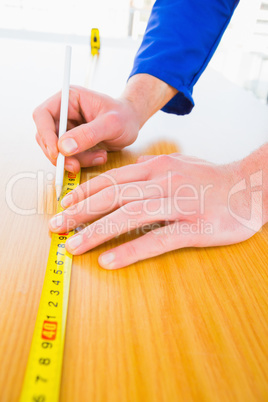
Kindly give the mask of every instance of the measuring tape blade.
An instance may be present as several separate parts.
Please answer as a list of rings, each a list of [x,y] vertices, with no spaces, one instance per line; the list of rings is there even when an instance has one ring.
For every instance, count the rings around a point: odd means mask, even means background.
[[[59,398],[63,355],[64,349],[65,333],[72,262],[72,255],[67,252],[65,248],[65,244],[68,238],[75,233],[73,232],[58,234],[52,234],[52,238],[42,292],[28,361],[21,394],[20,398],[20,402],[56,402]],[[78,186],[80,182],[80,172],[76,174],[65,172],[62,195],[57,208],[57,214],[63,210],[60,204],[61,199],[69,192]]]

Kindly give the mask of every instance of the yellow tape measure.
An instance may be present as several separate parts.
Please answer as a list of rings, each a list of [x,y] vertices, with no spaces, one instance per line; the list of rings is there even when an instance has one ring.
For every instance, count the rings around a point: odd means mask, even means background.
[[[91,33],[91,52],[92,56],[98,55],[99,54],[100,46],[100,38],[99,29],[95,28],[92,28]]]
[[[65,246],[66,240],[73,235],[74,231],[69,233],[53,234],[50,249],[44,281],[36,322],[29,356],[21,395],[20,402],[56,402],[59,398],[63,355],[69,292],[72,262],[72,256],[66,251]],[[76,174],[65,172],[62,195],[62,197],[79,185],[80,181],[80,172]],[[57,213],[63,211],[59,200],[57,209]]]

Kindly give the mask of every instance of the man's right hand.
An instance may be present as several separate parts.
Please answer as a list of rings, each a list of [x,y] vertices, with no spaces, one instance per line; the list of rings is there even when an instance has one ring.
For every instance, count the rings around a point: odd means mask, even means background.
[[[143,125],[153,114],[164,106],[178,91],[166,83],[148,74],[137,74],[130,78],[121,97],[117,99],[80,87],[70,86],[67,131],[58,141],[58,133],[60,114],[61,94],[57,93],[35,109],[33,116],[37,129],[36,139],[45,154],[55,166],[59,150],[65,157],[65,170],[77,173],[81,167],[86,167],[104,164],[107,159],[107,151],[114,151],[119,150],[131,144],[136,140],[139,130]]]
[[[67,131],[58,141],[58,134],[60,114],[61,93],[57,93],[34,110],[33,116],[37,129],[36,139],[45,154],[55,166],[59,150],[66,157],[65,162],[65,170],[77,173],[81,167],[88,167],[94,165],[100,165],[105,163],[107,159],[107,150],[113,151],[121,149],[134,142],[138,134],[140,126],[137,114],[131,102],[123,98],[117,100],[105,95],[76,86],[70,86]]]

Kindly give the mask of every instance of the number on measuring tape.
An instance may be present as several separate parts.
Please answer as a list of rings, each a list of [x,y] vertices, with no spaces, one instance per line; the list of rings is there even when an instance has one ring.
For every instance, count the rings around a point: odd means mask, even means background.
[[[65,247],[66,240],[74,233],[69,233],[53,234],[50,249],[42,292],[29,356],[22,390],[20,398],[20,402],[32,401],[35,402],[57,402],[59,398],[62,362],[64,346],[67,311],[69,288],[71,272],[72,257],[67,251]],[[80,179],[80,174],[69,173],[65,172],[63,193],[62,197],[79,185]],[[57,214],[63,210],[58,202]]]

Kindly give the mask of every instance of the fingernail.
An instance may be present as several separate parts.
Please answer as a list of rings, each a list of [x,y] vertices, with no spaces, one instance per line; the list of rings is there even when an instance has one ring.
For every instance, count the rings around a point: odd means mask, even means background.
[[[51,159],[56,159],[57,158],[57,154],[51,149],[48,147],[47,146],[47,150],[49,155]]]
[[[104,163],[104,158],[102,157],[98,157],[94,159],[93,158],[92,164],[95,165],[99,165]]]
[[[70,154],[74,153],[78,148],[78,146],[76,142],[73,138],[66,138],[68,139],[64,139],[61,144],[61,147],[65,153]]]
[[[112,268],[112,264],[111,264],[115,259],[115,254],[111,252],[110,253],[102,254],[100,257],[100,263],[102,267],[107,268]]]
[[[57,229],[62,226],[63,222],[63,215],[61,214],[57,214],[59,215],[55,215],[50,221],[50,225],[53,229]]]
[[[75,235],[71,237],[68,241],[68,246],[73,250],[74,250],[80,246],[82,242],[83,236],[81,235]]]
[[[66,195],[63,199],[62,198],[61,204],[63,208],[65,208],[69,206],[70,205],[71,205],[73,199],[73,195],[71,194]]]

